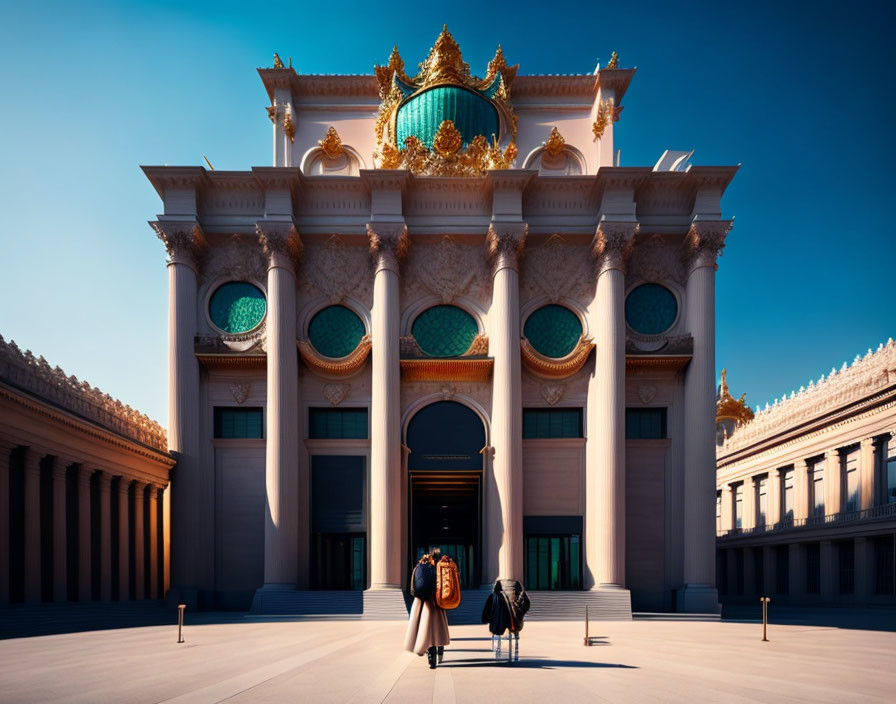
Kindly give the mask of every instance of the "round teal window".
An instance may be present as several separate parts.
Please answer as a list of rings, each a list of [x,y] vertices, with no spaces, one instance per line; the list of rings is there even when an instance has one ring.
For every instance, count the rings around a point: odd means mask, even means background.
[[[339,305],[333,305],[320,310],[311,320],[308,331],[309,339],[316,350],[322,355],[333,358],[345,357],[356,349],[366,331],[363,323],[359,316],[347,307]]]
[[[478,326],[474,318],[461,308],[448,305],[440,305],[428,309],[419,315],[415,320],[412,327],[412,334],[420,348],[426,355],[434,357],[449,357],[461,355],[469,349],[478,332]]]
[[[576,346],[582,334],[583,330],[580,319],[569,309],[559,305],[548,305],[534,311],[526,320],[524,328],[524,335],[534,349],[546,357],[555,358],[561,358],[571,353]]]
[[[625,316],[628,326],[637,333],[648,335],[654,335],[662,333],[669,329],[674,323],[678,313],[678,305],[675,296],[669,289],[657,284],[651,283],[638,286],[629,293],[625,303]]]
[[[266,301],[263,293],[255,286],[246,282],[232,282],[224,284],[217,289],[212,296],[209,305],[209,312],[211,319],[215,326],[227,333],[235,334],[247,332],[258,326],[264,318],[266,310]]]

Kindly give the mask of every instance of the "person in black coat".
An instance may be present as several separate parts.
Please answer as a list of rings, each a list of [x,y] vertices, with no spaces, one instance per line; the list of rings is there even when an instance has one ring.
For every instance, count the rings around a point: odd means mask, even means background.
[[[522,585],[518,580],[513,583],[513,594],[510,598],[505,593],[500,580],[496,580],[492,594],[488,597],[483,610],[481,622],[487,624],[492,635],[492,648],[495,652],[496,659],[501,658],[501,638],[507,631],[509,639],[512,635],[515,641],[509,645],[508,659],[515,662],[519,660],[519,632],[522,628],[525,616],[530,606],[530,600]]]

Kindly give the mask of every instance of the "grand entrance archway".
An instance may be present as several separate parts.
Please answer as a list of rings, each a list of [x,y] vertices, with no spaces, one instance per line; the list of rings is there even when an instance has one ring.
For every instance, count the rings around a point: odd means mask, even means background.
[[[426,406],[413,416],[407,430],[409,489],[409,561],[411,565],[432,547],[438,546],[458,562],[463,588],[479,586],[482,567],[482,487],[483,463],[481,450],[487,444],[483,419],[468,407],[455,401],[441,401]]]

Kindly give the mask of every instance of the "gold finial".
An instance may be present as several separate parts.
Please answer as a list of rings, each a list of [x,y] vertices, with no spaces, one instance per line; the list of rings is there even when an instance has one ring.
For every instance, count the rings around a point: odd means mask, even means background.
[[[203,155],[203,158],[207,164],[210,170],[213,171],[215,170],[213,166],[209,160],[206,155]]]
[[[611,57],[605,69],[618,69],[618,54],[615,50],[611,53]]]
[[[287,136],[290,140],[290,142],[294,143],[295,132],[296,128],[292,120],[291,113],[290,111],[287,111],[285,117],[283,125],[285,132]]]
[[[407,76],[404,69],[404,62],[401,58],[396,45],[394,46],[387,63],[385,66],[374,65],[374,70],[379,86],[381,100],[385,100],[390,95],[393,76],[397,75],[399,79],[410,84],[410,80]]]
[[[565,148],[565,139],[560,134],[556,126],[555,125],[552,129],[548,139],[544,144],[543,142],[544,149],[551,157],[555,157],[562,153]]]
[[[284,66],[280,57],[278,53],[274,53],[274,68],[284,68]]]
[[[444,120],[441,124],[434,137],[433,142],[433,149],[439,154],[444,157],[451,157],[455,156],[462,146],[462,135],[455,127],[453,121],[449,120]]]
[[[318,140],[318,145],[328,158],[333,159],[338,157],[344,154],[344,148],[340,138],[335,128],[330,125],[323,140]]]
[[[754,416],[752,409],[746,404],[745,399],[746,394],[742,394],[739,399],[734,399],[730,393],[726,378],[727,370],[723,368],[722,372],[717,407],[716,422],[723,420],[731,420],[735,421],[737,428],[749,422]]]
[[[420,64],[420,70],[418,74],[413,80],[424,87],[440,83],[452,83],[464,85],[470,80],[470,72],[469,65],[463,61],[462,55],[458,45],[449,31],[446,24],[430,51],[426,60]]]

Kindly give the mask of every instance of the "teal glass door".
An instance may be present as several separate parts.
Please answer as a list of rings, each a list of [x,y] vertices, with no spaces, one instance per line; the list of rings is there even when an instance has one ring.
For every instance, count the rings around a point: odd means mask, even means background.
[[[579,535],[563,534],[565,535],[526,535],[526,590],[578,590],[582,588],[581,562],[581,541]]]

